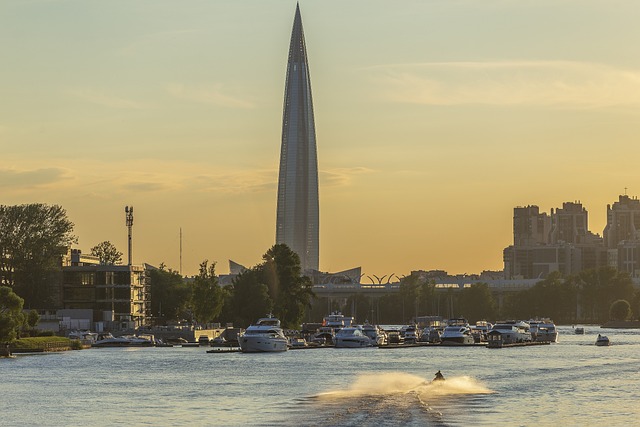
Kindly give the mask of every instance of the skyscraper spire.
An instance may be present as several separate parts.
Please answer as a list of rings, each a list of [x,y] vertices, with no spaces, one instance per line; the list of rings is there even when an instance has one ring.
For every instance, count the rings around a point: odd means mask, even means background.
[[[299,5],[297,4],[292,32],[289,53],[285,88],[277,206],[276,243],[284,243],[299,255],[303,270],[319,270],[319,211],[318,188],[317,151],[311,88],[306,49]]]

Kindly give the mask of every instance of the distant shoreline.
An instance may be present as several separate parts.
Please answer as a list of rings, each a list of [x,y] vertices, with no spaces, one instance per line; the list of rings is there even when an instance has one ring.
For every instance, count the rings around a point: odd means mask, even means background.
[[[609,321],[601,326],[601,328],[624,329],[640,329],[640,321]]]

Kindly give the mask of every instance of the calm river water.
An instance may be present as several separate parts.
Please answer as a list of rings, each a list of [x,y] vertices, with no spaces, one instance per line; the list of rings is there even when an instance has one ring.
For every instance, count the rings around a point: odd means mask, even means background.
[[[586,335],[575,335],[570,327],[560,327],[559,343],[546,346],[497,349],[442,347],[394,349],[325,349],[299,350],[276,354],[207,354],[205,348],[181,348],[95,349],[0,359],[0,424],[8,426],[60,425],[71,426],[102,425],[189,425],[233,426],[237,425],[390,426],[455,426],[486,425],[532,426],[639,425],[640,411],[637,395],[640,384],[640,331],[605,330],[586,326]],[[613,344],[609,347],[595,347],[596,333],[608,334]],[[441,385],[427,384],[440,369],[448,380]]]

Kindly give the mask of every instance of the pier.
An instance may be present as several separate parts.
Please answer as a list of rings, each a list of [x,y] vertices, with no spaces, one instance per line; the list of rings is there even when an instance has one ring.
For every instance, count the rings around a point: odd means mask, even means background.
[[[546,345],[550,345],[549,341],[540,342],[542,341],[520,342],[508,343],[504,343],[498,340],[490,341],[486,348],[497,348],[520,347],[531,346]]]

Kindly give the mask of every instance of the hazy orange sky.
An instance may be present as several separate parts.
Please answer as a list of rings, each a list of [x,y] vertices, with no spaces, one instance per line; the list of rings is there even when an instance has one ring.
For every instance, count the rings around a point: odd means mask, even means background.
[[[601,235],[606,221],[606,206],[626,191],[637,196],[640,123],[639,1],[635,0],[451,0],[377,1],[309,0],[300,2],[309,59],[314,100],[320,176],[320,268],[327,272],[362,266],[365,275],[405,275],[417,269],[444,269],[455,274],[502,268],[502,249],[512,242],[512,207],[537,203],[544,212],[565,202],[580,200],[590,213],[589,229]],[[179,229],[183,230],[183,274],[194,274],[202,260],[218,261],[218,273],[228,273],[228,258],[251,267],[275,241],[276,194],[286,62],[295,1],[168,1],[6,0],[0,3],[0,148],[0,204],[43,202],[63,205],[73,223],[83,252],[107,239],[126,254],[125,205],[135,206],[133,261],[179,268]]]

